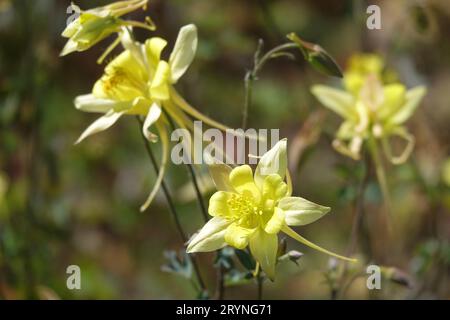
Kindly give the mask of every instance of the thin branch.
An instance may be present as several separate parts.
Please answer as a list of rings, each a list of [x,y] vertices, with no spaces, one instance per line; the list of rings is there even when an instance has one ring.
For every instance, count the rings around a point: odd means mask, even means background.
[[[161,184],[162,189],[165,196],[171,213],[175,221],[176,227],[184,245],[188,240],[188,239],[181,225],[178,214],[168,188],[164,180],[163,180]],[[142,133],[141,128],[144,122],[137,115],[136,118],[139,123],[139,129],[144,142],[145,148],[149,157],[151,161],[156,174],[160,171],[155,157],[148,141]],[[198,281],[202,291],[207,293],[207,290],[199,269],[196,257],[194,254],[190,254],[191,261],[195,272],[197,276]]]
[[[257,279],[257,300],[262,300],[263,298],[263,279],[260,272],[258,272]]]
[[[250,108],[252,103],[252,99],[253,83],[257,79],[258,73],[270,59],[285,56],[292,57],[287,53],[283,51],[285,50],[299,47],[294,43],[286,43],[278,46],[272,49],[266,53],[261,57],[261,53],[263,48],[263,41],[260,39],[258,43],[257,49],[254,55],[253,66],[251,70],[247,71],[244,79],[245,91],[245,98],[244,103],[242,123],[241,128],[245,131],[247,127],[248,117],[248,112]]]

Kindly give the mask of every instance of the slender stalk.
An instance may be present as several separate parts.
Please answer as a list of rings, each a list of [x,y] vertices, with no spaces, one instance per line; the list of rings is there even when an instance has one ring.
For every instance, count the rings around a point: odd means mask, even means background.
[[[193,183],[196,195],[201,211],[204,222],[208,222],[208,215],[207,211],[202,194],[200,190],[198,180],[194,169],[192,164],[191,163],[187,163],[186,165],[190,174],[191,179]],[[173,120],[168,113],[165,113],[168,119],[172,129],[173,130],[177,129],[176,128]]]
[[[285,56],[292,57],[292,56],[283,51],[290,49],[294,49],[294,48],[298,49],[298,45],[294,43],[285,43],[274,48],[265,53],[264,56],[259,59],[257,64],[255,66],[255,76],[264,66],[269,60],[275,57],[281,56]]]
[[[386,209],[386,221],[389,233],[393,232],[392,231],[391,219],[392,209],[391,203],[387,181],[386,175],[383,163],[380,154],[377,142],[372,136],[368,142],[369,148],[375,168],[376,173],[378,182],[381,190],[385,205]]]
[[[263,298],[263,278],[261,276],[260,272],[258,272],[257,279],[257,300],[262,300]]]
[[[244,103],[243,116],[241,128],[245,131],[247,127],[248,117],[248,110],[250,109],[252,101],[253,83],[257,78],[258,73],[270,59],[280,56],[288,56],[290,55],[284,51],[287,49],[296,48],[297,44],[292,43],[288,43],[280,45],[270,50],[261,57],[261,52],[263,48],[263,41],[259,40],[257,49],[254,55],[254,61],[252,70],[247,71],[244,79],[245,91],[245,98]],[[258,271],[257,278],[257,285],[258,299],[261,300],[263,291],[263,280]]]
[[[245,131],[247,126],[248,116],[248,110],[250,109],[252,102],[252,95],[253,83],[257,78],[258,73],[270,59],[280,56],[290,56],[288,53],[284,52],[287,49],[298,48],[297,44],[293,43],[286,43],[278,46],[270,50],[261,57],[261,53],[263,46],[263,41],[259,40],[257,49],[254,55],[253,68],[247,72],[244,79],[245,91],[245,96],[243,112],[243,116],[241,128]]]
[[[187,164],[188,172],[189,170],[190,174],[194,187],[194,188],[198,201],[201,211],[204,222],[208,222],[208,216],[206,207],[201,193],[200,190],[197,177],[192,164]]]
[[[364,174],[362,179],[358,187],[357,196],[355,200],[353,220],[351,234],[349,243],[347,249],[346,254],[347,256],[353,254],[358,239],[359,229],[361,228],[364,212],[364,197],[367,186],[369,181],[370,171],[370,162],[368,157],[366,155],[365,159],[365,163]],[[347,264],[345,262],[345,267]]]
[[[255,78],[254,74],[252,71],[248,71],[246,74],[244,81],[245,89],[245,100],[244,105],[242,122],[241,126],[244,131],[246,130],[248,118],[248,111],[250,107],[252,98],[252,92],[253,82]]]
[[[224,280],[225,272],[224,267],[220,264],[217,269],[217,280],[216,287],[215,298],[218,300],[223,300],[225,296],[225,284]],[[220,255],[220,252],[218,252],[218,255]]]
[[[162,189],[165,196],[171,213],[174,219],[176,226],[178,232],[182,240],[183,244],[187,242],[188,239],[181,225],[178,214],[175,207],[172,197],[166,184],[164,179],[161,184]],[[155,157],[148,141],[142,133],[141,128],[144,122],[137,116],[136,118],[139,123],[139,129],[144,142],[144,146],[151,161],[157,175],[159,171],[159,167]],[[203,292],[207,291],[204,281],[201,275],[196,257],[194,254],[190,254],[192,264],[198,280],[200,287]]]
[[[370,177],[371,165],[369,157],[365,154],[365,161],[364,174],[358,186],[356,198],[355,199],[352,226],[350,238],[345,253],[346,256],[350,256],[353,254],[357,242],[360,229],[362,224],[364,213],[364,197]],[[332,288],[331,293],[331,300],[337,299],[339,295],[342,291],[344,280],[346,276],[347,268],[348,264],[345,260],[339,266],[337,282],[336,286]]]
[[[247,126],[248,116],[248,111],[250,107],[252,99],[252,94],[253,82],[256,78],[258,61],[259,61],[259,57],[263,46],[263,42],[260,38],[257,49],[254,55],[253,67],[252,70],[247,71],[244,80],[245,93],[244,104],[242,123],[241,127],[245,131]]]
[[[187,166],[190,173],[191,179],[194,185],[194,188],[199,205],[201,209],[202,216],[205,223],[209,220],[207,210],[203,200],[203,197],[200,190],[197,177],[194,169],[192,164],[188,163]],[[217,272],[217,282],[215,296],[217,300],[223,300],[225,292],[224,277],[225,271],[222,265],[219,265]],[[175,130],[175,125],[173,120],[167,112],[166,115],[173,130]],[[219,250],[217,254],[217,258],[220,258],[221,250]]]

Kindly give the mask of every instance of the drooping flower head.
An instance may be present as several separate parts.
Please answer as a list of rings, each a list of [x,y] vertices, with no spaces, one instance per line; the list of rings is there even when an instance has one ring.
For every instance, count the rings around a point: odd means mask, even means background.
[[[225,131],[227,127],[206,117],[191,106],[180,96],[173,86],[186,71],[194,58],[197,46],[197,30],[195,25],[191,24],[181,28],[171,54],[167,62],[161,58],[161,54],[168,41],[158,37],[151,38],[142,43],[137,42],[132,39],[130,29],[124,28],[121,40],[125,50],[110,62],[105,68],[104,74],[95,84],[91,93],[79,96],[75,99],[75,105],[78,110],[89,112],[104,113],[104,115],[91,124],[82,134],[76,143],[80,142],[89,136],[109,128],[123,115],[133,115],[144,116],[143,133],[149,141],[154,142],[158,141],[158,136],[150,131],[150,127],[154,124],[159,134],[163,148],[160,171],[154,187],[146,202],[140,209],[145,210],[155,196],[163,177],[168,157],[169,140],[168,135],[168,115],[179,127],[193,130],[193,123],[188,115],[198,119],[209,125]]]
[[[148,0],[128,0],[124,1],[120,1],[100,7],[82,11],[79,16],[66,27],[62,34],[62,37],[69,38],[61,53],[61,57],[76,51],[83,51],[87,50],[97,43],[114,33],[119,33],[124,26],[133,26],[142,27],[151,30],[155,29],[153,22],[147,17],[146,19],[147,23],[143,23],[135,21],[125,20],[121,19],[120,17],[147,5]]]
[[[239,166],[233,169],[224,164],[214,164],[210,166],[211,175],[218,190],[210,199],[208,212],[213,218],[195,235],[190,240],[187,248],[187,252],[205,252],[217,250],[227,245],[240,249],[248,247],[261,268],[270,279],[274,279],[278,245],[278,233],[283,232],[300,242],[318,250],[342,259],[349,259],[335,254],[321,248],[302,237],[289,227],[309,224],[317,220],[329,212],[330,208],[319,205],[305,199],[291,196],[292,190],[289,178],[285,181],[287,169],[287,142],[285,138],[262,156],[253,174],[251,167],[247,165]]]
[[[412,115],[427,91],[422,85],[409,90],[402,84],[398,82],[390,82],[385,78],[390,76],[384,72],[384,63],[378,55],[370,54],[367,55],[356,55],[350,59],[348,70],[344,74],[344,83],[345,91],[322,85],[314,85],[311,91],[323,105],[340,115],[344,120],[336,134],[336,138],[333,142],[333,146],[340,152],[355,159],[360,159],[360,151],[364,141],[373,138],[381,141],[386,155],[392,163],[397,164],[406,161],[414,146],[414,138],[403,125]],[[391,136],[397,136],[407,141],[406,147],[400,155],[394,156],[391,151],[390,140]]]

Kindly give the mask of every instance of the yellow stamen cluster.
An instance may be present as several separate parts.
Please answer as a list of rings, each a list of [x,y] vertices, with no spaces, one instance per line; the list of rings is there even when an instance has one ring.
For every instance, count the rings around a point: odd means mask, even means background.
[[[227,201],[228,206],[232,212],[233,218],[237,220],[236,222],[240,225],[248,227],[256,227],[264,213],[260,205],[255,203],[253,196],[246,194],[232,194],[230,198]]]

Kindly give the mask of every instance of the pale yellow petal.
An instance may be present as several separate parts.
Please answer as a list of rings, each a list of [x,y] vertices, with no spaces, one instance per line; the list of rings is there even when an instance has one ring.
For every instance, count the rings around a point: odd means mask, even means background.
[[[273,174],[278,174],[283,180],[286,174],[287,166],[287,139],[283,139],[278,142],[268,151],[261,157],[255,171],[255,182],[258,187],[261,188],[263,187],[264,180],[266,176]]]
[[[76,97],[74,101],[75,106],[78,110],[86,112],[105,113],[114,108],[117,112],[116,107],[121,103],[114,100],[108,99],[103,99],[95,97],[93,94],[87,94],[81,95]],[[130,104],[124,103],[125,106]]]
[[[248,245],[249,237],[256,231],[253,229],[245,228],[237,225],[236,223],[231,223],[227,228],[225,234],[225,239],[226,243],[238,249],[243,249]]]
[[[238,193],[243,194],[251,195],[256,202],[259,202],[261,195],[259,190],[255,184],[251,167],[247,165],[243,165],[233,169],[230,173],[229,179],[231,185]]]
[[[280,208],[276,207],[275,206],[274,212],[272,216],[267,223],[264,228],[264,232],[271,234],[277,234],[285,223],[285,213]]]
[[[167,45],[167,41],[161,38],[157,37],[154,37],[147,40],[146,40],[145,44],[147,56],[147,59],[150,66],[153,66],[153,68],[156,68],[157,64],[159,63],[161,54],[163,50],[166,46]]]
[[[150,92],[152,99],[164,101],[162,100],[168,100],[170,97],[169,87],[170,69],[168,64],[164,61],[160,61],[158,65],[153,79],[150,88]]]
[[[275,174],[270,175],[265,177],[262,190],[262,194],[264,201],[271,201],[274,203],[280,199],[286,196],[288,191],[288,187],[286,183],[282,179],[279,175]]]
[[[180,77],[184,74],[189,66],[193,60],[196,52],[197,46],[197,30],[195,25],[191,24],[185,26],[180,29],[174,48],[171,54],[169,59],[169,63],[171,70],[171,83],[177,82]]]
[[[153,103],[149,110],[143,125],[143,133],[144,135],[147,139],[148,140],[152,142],[156,142],[157,138],[157,136],[151,132],[149,130],[152,125],[158,120],[160,116],[162,111],[160,106],[156,103]]]
[[[392,117],[388,119],[388,124],[398,125],[402,124],[411,117],[415,110],[418,106],[426,93],[426,88],[422,86],[413,88],[407,91],[406,96],[406,100],[405,102]]]
[[[275,270],[278,247],[278,239],[276,234],[267,234],[263,229],[259,229],[250,237],[250,250],[253,256],[260,265],[262,269],[271,280],[273,281],[275,277]]]
[[[200,252],[208,252],[220,249],[226,245],[224,237],[225,235],[226,229],[230,224],[231,222],[227,220],[220,217],[214,217],[205,224],[201,230],[190,239],[187,249],[187,253]]]
[[[292,226],[296,226],[305,225],[314,222],[322,217],[330,211],[329,207],[322,206],[307,200],[300,197],[287,197],[280,200],[278,207],[284,211],[286,224]]]
[[[156,195],[163,180],[165,172],[167,165],[168,156],[170,144],[166,127],[161,122],[156,122],[156,126],[158,130],[160,138],[161,138],[162,150],[161,162],[158,175],[154,185],[147,199],[144,204],[140,208],[141,212],[145,211],[149,206],[153,200]]]
[[[230,183],[229,176],[232,170],[233,169],[229,166],[223,163],[214,162],[210,162],[208,165],[208,169],[211,177],[218,191],[227,191],[231,192],[235,190],[234,189],[231,185]],[[206,163],[206,158],[205,161]]]
[[[228,217],[230,218],[234,215],[229,207],[228,202],[231,198],[232,197],[232,193],[223,191],[219,191],[214,193],[211,197],[209,203],[208,212],[211,216],[215,216]]]
[[[327,250],[309,241],[303,237],[296,233],[296,232],[286,225],[282,227],[282,231],[288,235],[289,236],[301,243],[306,245],[316,250],[331,256],[344,260],[352,262],[356,262],[358,260],[342,256]]]
[[[350,119],[355,120],[357,116],[355,110],[355,100],[353,96],[347,92],[330,87],[322,85],[316,85],[312,87],[311,91],[316,98],[326,107],[333,111],[345,119]]]
[[[76,144],[80,143],[82,141],[86,138],[92,135],[105,130],[112,126],[122,115],[124,113],[120,112],[115,112],[111,110],[103,116],[98,119],[89,126],[82,134],[75,143]]]

